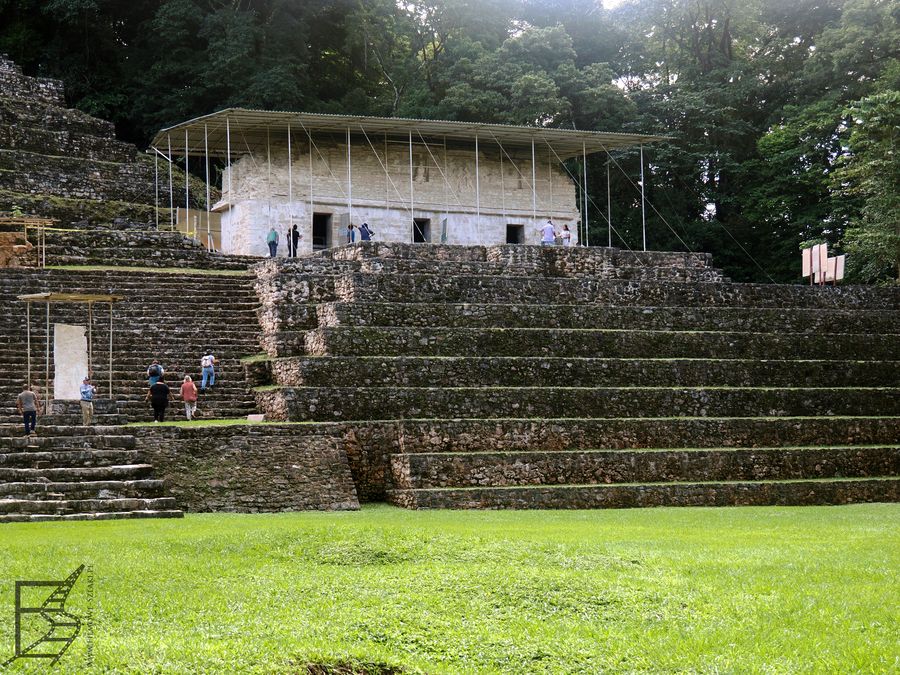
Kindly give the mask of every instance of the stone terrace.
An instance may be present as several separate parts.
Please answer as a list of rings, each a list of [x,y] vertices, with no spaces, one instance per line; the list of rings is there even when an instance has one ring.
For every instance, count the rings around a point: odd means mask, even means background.
[[[818,288],[725,283],[706,256],[513,246],[472,248],[371,243],[339,248],[296,262],[266,262],[257,267],[264,346],[271,358],[246,365],[258,385],[257,399],[270,418],[334,425],[344,434],[360,499],[387,499],[409,507],[494,508],[836,503],[899,499],[900,376],[900,294],[894,289],[854,287]]]

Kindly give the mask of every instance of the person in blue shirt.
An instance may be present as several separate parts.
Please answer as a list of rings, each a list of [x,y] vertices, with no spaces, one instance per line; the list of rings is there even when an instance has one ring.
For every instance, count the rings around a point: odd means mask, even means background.
[[[369,241],[374,233],[369,227],[365,221],[363,224],[359,226],[360,237],[361,241]]]
[[[80,402],[83,422],[83,426],[91,426],[93,418],[93,402],[96,392],[96,388],[90,383],[90,378],[85,377],[80,388]]]
[[[273,225],[270,230],[267,236],[267,242],[269,250],[270,257],[274,258],[277,254],[278,242],[278,235]]]

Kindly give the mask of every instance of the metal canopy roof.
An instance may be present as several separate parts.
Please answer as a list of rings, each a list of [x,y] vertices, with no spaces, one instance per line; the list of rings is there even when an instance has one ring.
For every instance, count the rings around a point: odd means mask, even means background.
[[[499,143],[512,147],[530,147],[532,140],[542,147],[550,146],[562,160],[579,156],[585,151],[589,154],[665,140],[665,136],[630,134],[438,120],[375,117],[230,108],[160,130],[152,140],[151,146],[164,153],[168,151],[170,140],[173,154],[184,155],[186,145],[189,155],[203,155],[207,147],[210,157],[227,157],[226,123],[230,128],[232,156],[238,156],[249,153],[264,153],[269,144],[285,146],[289,124],[293,137],[325,133],[346,135],[348,128],[352,135],[375,135],[379,141],[385,136],[408,140],[411,131],[414,142],[452,140],[473,143],[477,135],[479,144]],[[373,138],[372,143],[378,148],[378,142]]]
[[[70,293],[54,292],[45,292],[41,293],[21,295],[17,296],[18,299],[27,302],[66,303],[91,303],[96,302],[111,303],[123,300],[123,296],[103,294]]]

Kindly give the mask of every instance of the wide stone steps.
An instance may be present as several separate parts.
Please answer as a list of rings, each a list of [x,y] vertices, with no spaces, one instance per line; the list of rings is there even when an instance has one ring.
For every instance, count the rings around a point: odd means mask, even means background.
[[[640,450],[568,450],[546,451],[396,454],[390,458],[394,485],[399,489],[422,489],[456,487],[547,485],[707,481],[755,481],[847,477],[889,476],[900,474],[900,446],[816,446],[803,447],[749,448],[667,448]]]
[[[725,307],[625,307],[594,305],[532,304],[440,304],[420,303],[336,302],[316,306],[312,313],[307,305],[280,305],[276,314],[283,328],[293,328],[382,326],[436,328],[576,328],[660,330],[685,330],[811,333],[892,333],[900,323],[900,310],[840,310]]]
[[[159,500],[145,500],[147,506],[152,507],[145,510],[58,513],[18,513],[8,514],[0,513],[0,523],[7,522],[36,522],[59,521],[92,521],[122,519],[169,518],[181,518],[185,514],[180,509],[172,508],[174,500],[166,497]],[[128,504],[121,504],[122,508],[128,508]]]
[[[127,511],[167,512],[167,517],[180,517],[181,512],[176,509],[175,499],[170,497],[150,497],[146,498],[124,497],[114,497],[112,498],[78,499],[49,499],[45,500],[31,499],[0,499],[0,522],[20,520],[14,516],[83,516],[77,519],[92,519],[90,514],[120,514]]]
[[[165,492],[164,481],[148,479],[128,480],[83,480],[56,482],[45,482],[37,478],[26,482],[0,482],[0,511],[3,511],[3,499],[19,499],[41,500],[52,498],[71,500],[90,499],[98,496],[103,499],[154,498],[163,496]]]
[[[117,481],[141,479],[147,477],[152,471],[152,465],[146,464],[130,464],[126,465],[112,464],[97,466],[87,466],[40,468],[6,468],[0,460],[0,485],[14,483],[21,483],[39,481],[46,481],[47,485],[59,482],[103,481],[113,480]]]
[[[291,357],[270,361],[266,365],[278,385],[308,387],[344,386],[429,387],[438,382],[448,382],[460,387],[554,387],[629,386],[637,384],[645,386],[724,386],[843,387],[850,383],[859,387],[890,386],[900,382],[900,361],[813,360],[601,358],[561,357],[469,357],[369,356],[362,355],[337,357]]]
[[[79,476],[78,472],[102,469],[109,469],[117,471],[123,467],[144,467],[149,465],[139,464],[138,450],[116,449],[97,449],[57,448],[45,451],[36,448],[11,452],[7,449],[0,453],[0,480],[9,480],[8,476],[21,475],[13,472],[33,471],[50,472],[47,476],[59,480],[70,471]]]
[[[771,506],[832,505],[866,502],[900,501],[900,477],[845,479],[817,479],[782,481],[729,481],[588,485],[489,487],[410,490],[392,490],[387,494],[392,503],[409,508],[495,509],[569,509],[636,508],[667,506]]]
[[[599,448],[622,449],[813,446],[828,438],[829,445],[893,446],[900,437],[900,417],[853,416],[777,417],[752,416],[752,410],[744,417],[621,417],[563,418],[557,415],[543,419],[514,418],[470,419],[409,419],[355,424],[401,437],[403,453],[432,452],[518,452],[539,449],[547,451]],[[397,447],[393,447],[388,454],[397,453]]]
[[[575,356],[597,358],[756,358],[805,359],[813,356],[818,359],[848,360],[855,357],[865,360],[896,360],[900,343],[900,334],[863,335],[848,333],[817,334],[761,333],[718,331],[650,331],[603,329],[514,329],[353,327],[319,329],[297,334],[296,341],[281,337],[278,356],[347,356],[362,353],[383,356],[417,355],[422,356]]]
[[[75,136],[97,137],[111,140],[115,138],[115,129],[113,123],[93,117],[76,109],[69,109],[57,104],[33,100],[0,96],[0,123],[56,132],[65,132]]]
[[[87,135],[67,130],[54,130],[33,126],[27,126],[21,123],[2,124],[3,117],[0,113],[0,147],[40,154],[77,156],[93,160],[127,162],[134,160],[136,152],[135,146],[107,137]]]
[[[753,284],[641,282],[597,280],[592,278],[496,277],[473,277],[433,275],[371,275],[356,273],[341,277],[334,282],[335,299],[344,301],[389,302],[520,304],[595,304],[629,306],[783,307],[845,309],[900,309],[900,300],[892,289],[860,286],[823,287]],[[308,302],[304,295],[317,280],[299,275],[285,291],[285,301]]]
[[[332,387],[286,387],[257,391],[260,406],[274,418],[298,421],[373,420],[416,418],[504,418],[512,416],[547,418],[556,416],[587,417],[599,416],[614,417],[706,417],[850,415],[900,416],[900,388],[685,388],[621,387],[617,388],[527,387],[500,388],[478,387],[403,388]]]

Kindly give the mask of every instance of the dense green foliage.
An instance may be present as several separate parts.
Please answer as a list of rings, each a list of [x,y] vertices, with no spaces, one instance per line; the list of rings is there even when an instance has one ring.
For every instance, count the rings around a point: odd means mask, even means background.
[[[874,281],[898,276],[897,101],[900,88],[900,4],[889,0],[630,0],[610,11],[590,0],[306,0],[152,0],[128,3],[111,0],[0,0],[0,46],[30,73],[64,78],[74,106],[115,121],[122,137],[141,144],[163,126],[232,105],[297,110],[454,119],[669,134],[673,141],[648,148],[649,248],[710,250],[735,279],[797,279],[800,242],[819,239],[847,249],[856,278]],[[640,246],[637,152],[615,155],[612,211],[617,245]],[[605,157],[590,162],[592,241],[605,242]]]
[[[874,504],[842,507],[670,509],[564,512],[411,512],[389,507],[369,507],[358,513],[208,514],[167,521],[119,521],[4,525],[0,539],[0,607],[13,607],[13,579],[59,578],[84,563],[94,567],[93,670],[85,667],[86,638],[75,642],[54,673],[300,673],[307,662],[372,662],[404,667],[404,672],[461,673],[735,672],[740,673],[896,672],[900,557],[897,504]],[[75,587],[67,609],[86,616],[87,579]],[[12,644],[12,619],[0,622],[0,645],[8,654]],[[12,672],[46,672],[46,663],[35,663]]]

